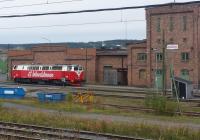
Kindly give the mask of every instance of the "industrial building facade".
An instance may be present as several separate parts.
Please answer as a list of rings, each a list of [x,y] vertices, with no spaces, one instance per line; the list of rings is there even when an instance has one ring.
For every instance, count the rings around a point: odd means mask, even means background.
[[[147,35],[147,39],[140,43],[129,44],[127,50],[98,50],[94,48],[73,48],[61,46],[45,46],[33,47],[31,50],[9,51],[9,66],[25,63],[44,64],[80,64],[85,67],[87,83],[95,83],[117,85],[124,85],[146,87],[153,87],[162,88],[163,74],[164,72],[166,75],[166,86],[171,87],[170,76],[170,67],[173,67],[174,73],[175,76],[180,77],[193,82],[194,86],[198,86],[200,79],[199,53],[200,49],[199,45],[200,35],[200,2],[179,3],[173,3],[153,6],[146,8]],[[175,48],[168,49],[168,46],[175,46]]]
[[[11,69],[14,65],[23,64],[78,64],[83,66],[85,71],[85,79],[87,83],[93,84],[95,83],[113,85],[127,85],[127,51],[125,50],[97,50],[94,48],[72,48],[64,46],[53,46],[45,45],[43,46],[33,47],[32,49],[26,50],[11,50],[8,52],[9,64],[9,72],[7,73],[10,73]],[[115,53],[112,52],[115,51]]]

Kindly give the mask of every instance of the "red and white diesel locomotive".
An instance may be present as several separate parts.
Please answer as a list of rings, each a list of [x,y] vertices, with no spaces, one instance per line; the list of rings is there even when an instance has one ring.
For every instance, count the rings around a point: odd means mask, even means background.
[[[26,65],[15,65],[12,69],[11,75],[12,79],[16,82],[35,83],[40,83],[40,82],[44,83],[63,84],[67,84],[71,85],[76,84],[82,84],[80,83],[84,81],[84,71],[82,66],[80,65],[28,65],[24,64]]]

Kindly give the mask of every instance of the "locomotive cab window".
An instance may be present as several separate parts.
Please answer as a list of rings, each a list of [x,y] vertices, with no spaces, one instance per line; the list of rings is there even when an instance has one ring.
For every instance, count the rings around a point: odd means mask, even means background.
[[[79,67],[79,70],[82,71],[83,69],[83,67]]]
[[[14,70],[18,68],[17,67],[16,64],[13,68]]]
[[[72,66],[68,66],[67,68],[70,72],[72,70]]]
[[[74,69],[74,71],[78,71],[79,70],[78,66],[75,66]]]

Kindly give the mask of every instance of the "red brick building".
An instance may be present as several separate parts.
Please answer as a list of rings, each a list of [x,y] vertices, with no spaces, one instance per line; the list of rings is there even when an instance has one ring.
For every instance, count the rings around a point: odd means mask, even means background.
[[[96,66],[95,62],[96,60],[96,49],[91,48],[87,49],[81,48],[70,48],[63,46],[41,46],[37,47],[34,47],[30,50],[12,50],[8,52],[9,60],[9,68],[14,65],[21,64],[78,64],[82,65],[85,69],[86,73],[86,78],[87,82],[92,83],[94,83],[96,75],[95,76]]]
[[[130,44],[128,48],[128,85],[132,86],[147,87],[147,56],[146,52],[147,50],[146,41],[143,42],[135,44]]]
[[[125,50],[98,50],[98,51],[94,48],[72,48],[64,46],[47,46],[43,46],[33,47],[32,49],[28,50],[11,50],[8,52],[9,60],[9,72],[10,74],[10,70],[13,65],[22,64],[78,64],[82,65],[85,69],[86,79],[87,82],[92,84],[97,83],[103,84],[120,85],[126,85],[127,83],[127,51]],[[112,52],[114,51],[115,53]]]
[[[138,86],[156,87],[161,88],[163,79],[163,72],[166,76],[166,84],[165,84],[168,88],[171,86],[170,73],[170,65],[173,66],[175,76],[185,78],[183,79],[191,80],[196,87],[199,83],[200,77],[199,71],[200,73],[199,54],[200,50],[199,46],[200,34],[200,1],[195,2],[181,3],[174,3],[159,5],[151,6],[146,9],[147,33],[147,40],[146,44],[130,45],[129,48],[129,56],[128,60],[129,62],[128,69],[129,81],[129,85]],[[171,44],[179,48],[176,50],[170,50],[166,48]],[[165,63],[165,70],[163,70],[163,59]]]

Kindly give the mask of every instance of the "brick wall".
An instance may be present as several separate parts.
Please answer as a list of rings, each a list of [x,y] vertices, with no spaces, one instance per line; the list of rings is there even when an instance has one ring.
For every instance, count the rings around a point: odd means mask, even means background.
[[[116,69],[114,70],[121,69],[126,69],[128,68],[127,63],[127,55],[117,55],[119,56],[113,55],[99,55],[101,56],[97,56],[97,73],[98,73],[97,77],[97,81],[102,84],[103,84],[104,78],[103,80],[104,74],[104,66],[112,66],[112,69]]]
[[[156,65],[155,54],[157,52],[162,52],[162,48],[168,44],[178,44],[179,49],[174,51],[170,50],[166,50],[166,60],[165,58],[166,66],[166,70],[167,82],[166,86],[169,88],[171,86],[170,77],[170,64],[174,65],[174,72],[175,76],[181,76],[181,69],[187,69],[189,72],[189,80],[193,81],[194,85],[197,85],[199,80],[199,62],[198,64],[199,59],[198,55],[199,51],[198,42],[200,34],[199,29],[200,29],[199,25],[199,4],[195,3],[196,4],[178,5],[173,5],[157,7],[150,8],[146,9],[147,29],[147,52],[149,53],[147,66],[148,70],[148,82],[153,88],[155,79],[154,74],[155,74],[156,66],[157,64],[157,69],[162,69],[162,62],[157,62]],[[185,62],[181,61],[181,52],[189,52],[189,61]],[[183,29],[184,24],[183,19],[184,15],[186,18],[186,30]],[[158,31],[158,18],[160,18],[160,31]],[[172,21],[173,23],[173,28],[171,31],[170,28]],[[162,41],[164,38],[164,46]]]
[[[91,83],[95,83],[96,78],[95,80],[96,74],[95,76],[96,66],[95,62],[96,60],[96,49],[92,48],[83,49],[79,48],[68,48],[64,46],[41,46],[37,47],[33,47],[32,50],[26,51],[28,50],[10,50],[8,54],[9,58],[9,73],[10,71],[10,70],[13,65],[22,64],[79,64],[83,66],[86,72],[87,76],[87,82]]]
[[[138,55],[138,53],[146,53],[146,42],[137,44],[129,45],[128,48],[128,85],[131,86],[147,87],[149,86],[147,82],[147,62],[149,61],[145,60],[147,61],[142,61],[137,59]],[[146,71],[146,76],[142,78],[138,77],[140,76],[139,72],[141,71],[139,70],[143,70]]]

